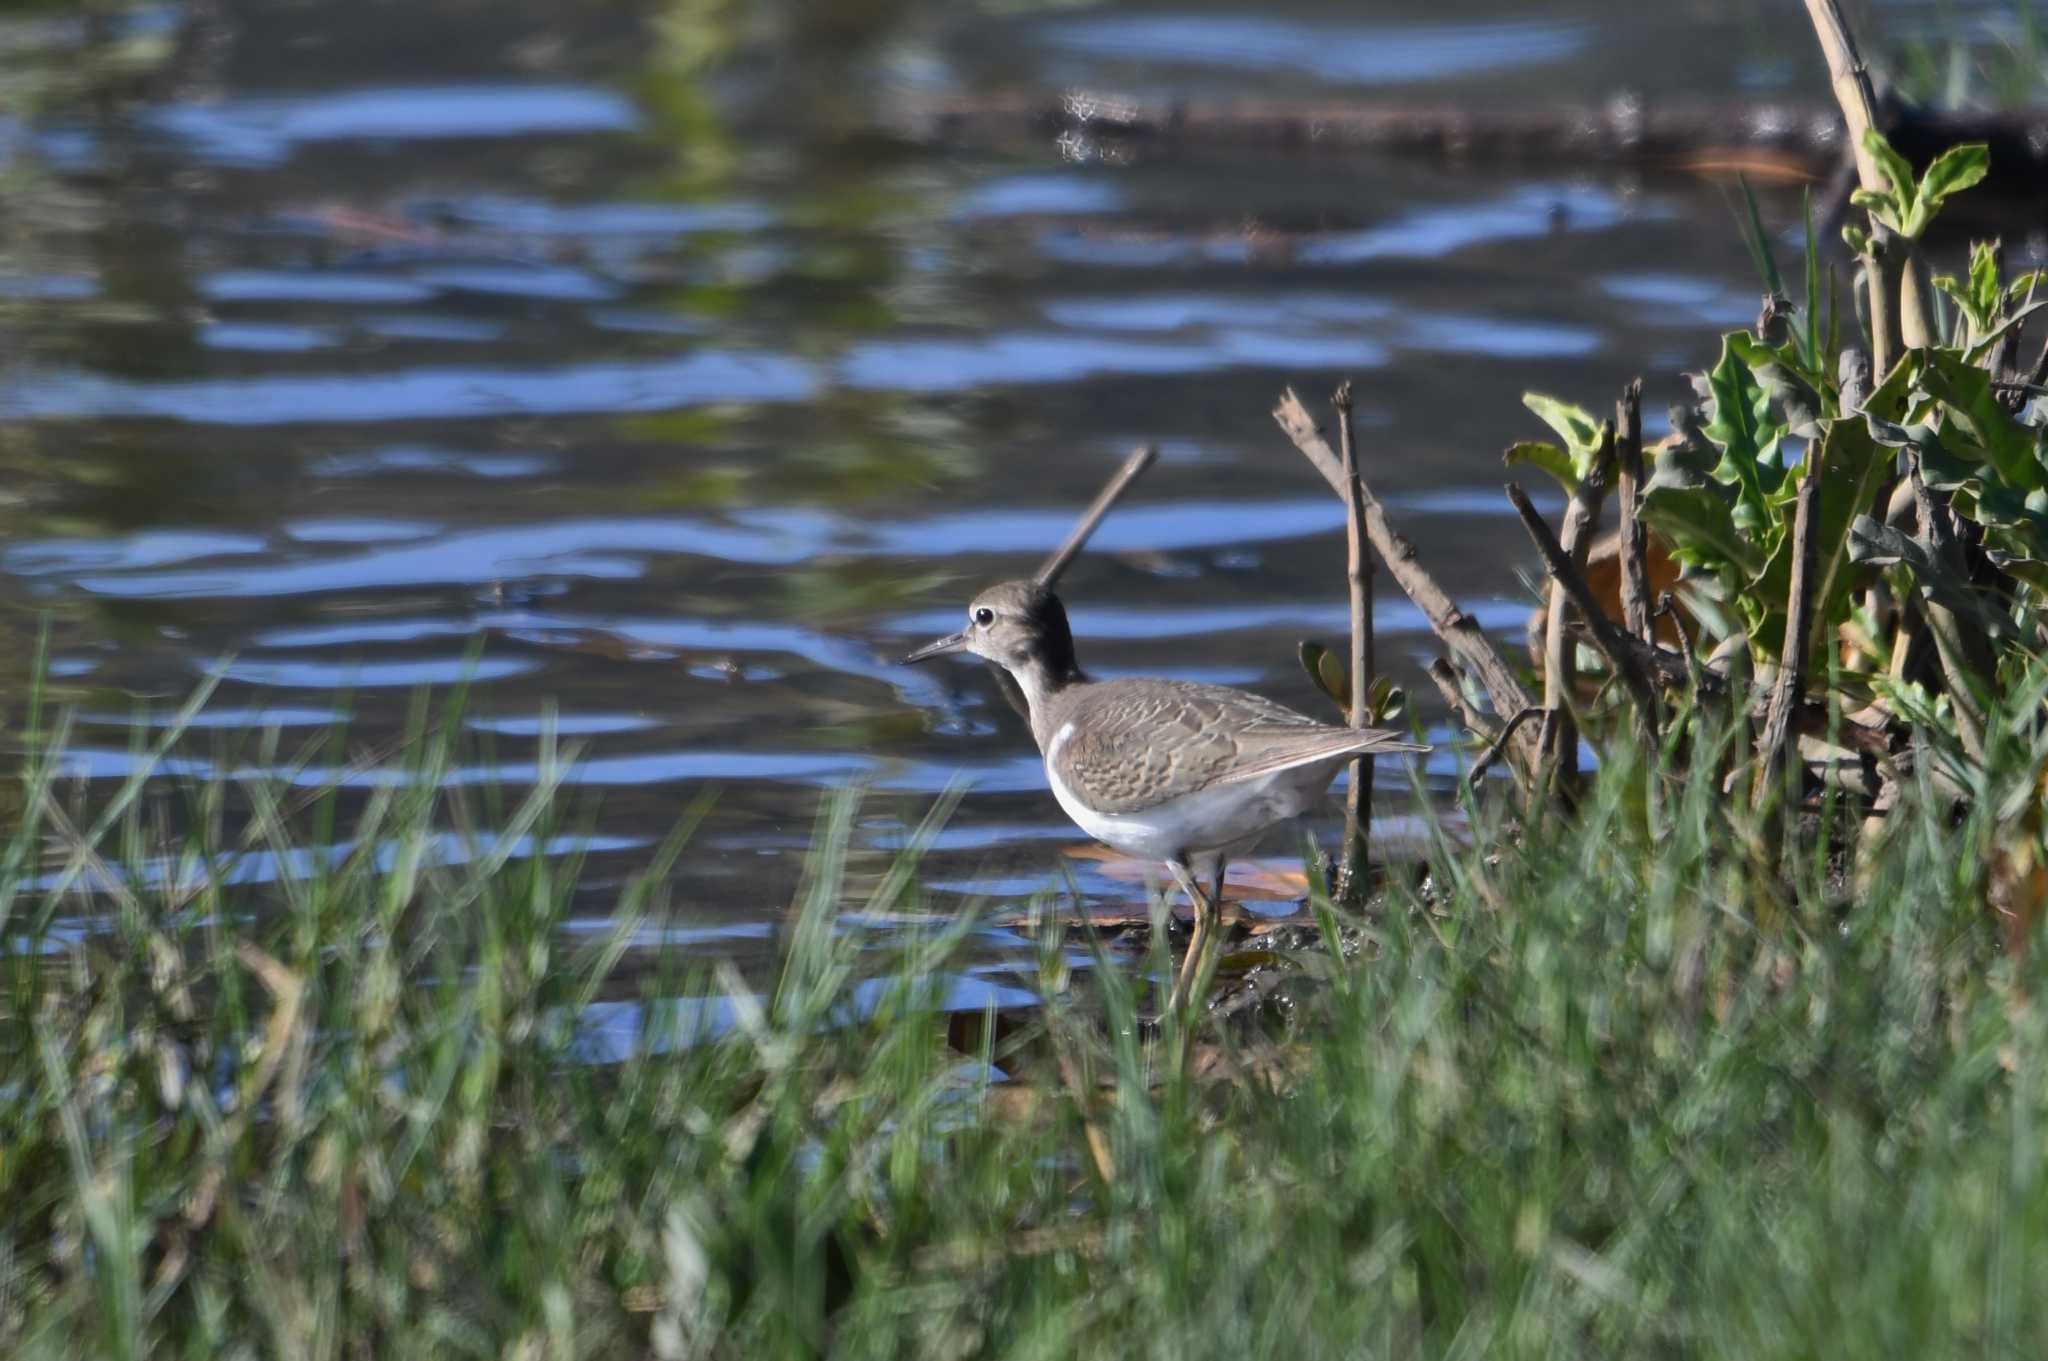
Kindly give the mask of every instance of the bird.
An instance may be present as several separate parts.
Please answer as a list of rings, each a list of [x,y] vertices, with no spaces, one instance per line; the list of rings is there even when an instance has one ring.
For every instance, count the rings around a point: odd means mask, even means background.
[[[911,651],[905,664],[957,653],[974,654],[997,666],[1015,685],[1057,803],[1084,832],[1125,855],[1163,863],[1193,906],[1195,929],[1168,1006],[1179,1006],[1195,976],[1197,958],[1218,921],[1227,860],[1248,850],[1272,827],[1311,808],[1346,761],[1365,753],[1428,751],[1396,731],[1326,724],[1263,696],[1242,689],[1164,678],[1090,679],[1080,668],[1065,608],[1052,588],[1038,580],[1014,580],[991,586],[971,599],[965,628]],[[1211,887],[1205,892],[1198,877],[1206,871]]]

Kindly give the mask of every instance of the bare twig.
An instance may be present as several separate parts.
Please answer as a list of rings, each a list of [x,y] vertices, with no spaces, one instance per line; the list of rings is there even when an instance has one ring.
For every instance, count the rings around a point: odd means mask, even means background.
[[[1692,640],[1687,631],[1683,616],[1672,593],[1666,592],[1660,596],[1657,613],[1670,618],[1679,637],[1681,654],[1686,664],[1687,681],[1695,696],[1703,689],[1704,675],[1699,665]]]
[[[1629,632],[1646,642],[1655,642],[1648,571],[1646,530],[1638,515],[1644,477],[1641,418],[1642,381],[1638,377],[1627,386],[1616,410],[1616,448],[1618,471],[1619,558],[1623,619]]]
[[[1873,218],[1871,236],[1873,254],[1864,258],[1872,337],[1874,368],[1881,380],[1908,345],[1928,343],[1924,289],[1919,286],[1910,242],[1899,240]],[[1865,144],[1865,133],[1878,128],[1875,96],[1868,72],[1838,0],[1807,0],[1807,9],[1829,69],[1832,90],[1841,109],[1861,188],[1875,192],[1885,190],[1890,182]]]
[[[1864,133],[1877,126],[1874,90],[1851,31],[1837,0],[1807,0],[1806,6],[1829,69],[1832,89],[1846,124],[1848,140],[1863,188],[1882,189],[1887,183],[1877,162],[1864,145]]]
[[[1372,597],[1372,567],[1364,542],[1364,509],[1353,424],[1351,385],[1348,381],[1339,386],[1332,401],[1337,411],[1345,492],[1351,643],[1349,662],[1349,724],[1355,728],[1366,728],[1369,715],[1368,693],[1376,667]],[[1369,755],[1361,755],[1352,761],[1346,802],[1347,836],[1340,877],[1343,894],[1348,898],[1360,888],[1368,861],[1374,761]]]
[[[1558,710],[1558,719],[1545,730],[1551,733],[1551,744],[1545,747],[1546,757],[1569,798],[1575,790],[1578,773],[1576,728],[1571,714],[1575,684],[1574,645],[1567,632],[1567,598],[1562,582],[1553,581],[1548,594],[1544,657],[1544,708]],[[1584,571],[1616,451],[1614,426],[1602,425],[1600,449],[1593,467],[1575,490],[1566,511],[1559,543],[1563,551],[1580,572]]]
[[[1752,805],[1760,808],[1778,795],[1788,762],[1794,712],[1806,689],[1808,652],[1812,628],[1815,546],[1813,523],[1823,472],[1816,458],[1801,481],[1795,505],[1792,547],[1793,557],[1788,595],[1788,610],[1779,669],[1760,746],[1760,760],[1752,789]]]
[[[1486,639],[1477,622],[1446,593],[1417,561],[1415,546],[1395,529],[1365,479],[1360,477],[1357,481],[1368,539],[1401,588],[1422,611],[1451,655],[1478,677],[1496,712],[1504,717],[1531,705],[1530,696]],[[1276,422],[1340,496],[1347,496],[1341,456],[1332,449],[1299,399],[1289,390],[1273,412]],[[1537,766],[1537,748],[1525,730],[1516,735],[1509,754],[1519,772],[1533,774]]]
[[[1156,446],[1146,445],[1135,450],[1106,485],[1060,547],[1044,563],[1035,576],[1036,585],[1050,589],[1074,558],[1080,552],[1102,520],[1129,487],[1157,458]]]
[[[1473,765],[1467,776],[1467,786],[1476,790],[1481,780],[1499,757],[1516,730],[1530,718],[1543,716],[1549,711],[1537,706],[1530,706],[1514,715]]]
[[[1637,709],[1640,725],[1654,731],[1655,689],[1630,644],[1640,642],[1622,633],[1601,609],[1581,571],[1575,566],[1520,486],[1511,482],[1505,489],[1543,558],[1550,576],[1562,584],[1583,617],[1596,645],[1627,688]]]

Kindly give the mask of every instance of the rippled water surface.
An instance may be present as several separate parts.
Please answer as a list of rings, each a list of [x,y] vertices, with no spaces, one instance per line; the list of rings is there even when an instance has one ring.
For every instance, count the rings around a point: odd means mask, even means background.
[[[1341,511],[1266,415],[1285,384],[1318,398],[1356,378],[1369,474],[1431,566],[1503,641],[1520,646],[1526,543],[1499,493],[1501,448],[1541,431],[1518,405],[1525,387],[1604,404],[1639,371],[1660,413],[1723,327],[1754,315],[1757,288],[1722,183],[1592,166],[1105,146],[1023,127],[1009,140],[936,137],[918,111],[942,99],[1108,87],[1150,95],[1532,105],[1597,101],[1625,85],[1669,96],[1823,92],[1796,5],[1413,3],[958,4],[950,0],[270,5],[221,0],[93,20],[12,19],[14,76],[70,71],[94,53],[108,68],[4,131],[45,167],[48,200],[0,282],[18,336],[5,399],[27,433],[7,444],[0,563],[11,689],[19,695],[38,615],[51,619],[52,673],[79,707],[71,773],[110,782],[136,769],[135,740],[213,670],[221,690],[165,780],[250,771],[266,726],[292,751],[345,715],[348,741],[288,776],[374,789],[406,779],[395,742],[417,687],[476,679],[457,785],[515,787],[534,780],[549,723],[582,753],[570,782],[593,799],[593,866],[632,869],[707,784],[719,797],[675,874],[686,945],[752,940],[786,909],[824,791],[862,780],[856,869],[871,873],[941,790],[972,782],[929,870],[935,900],[1026,896],[1070,873],[1087,896],[1128,900],[1133,889],[1060,852],[1078,839],[1047,795],[1029,740],[980,669],[894,665],[908,645],[950,628],[976,585],[1033,568],[1132,444],[1156,440],[1166,453],[1065,581],[1084,660],[1105,674],[1156,673],[1243,683],[1312,707],[1294,644],[1343,631]],[[1434,726],[1427,628],[1401,596],[1381,597],[1382,654]],[[1788,225],[1797,202],[1777,191],[1765,206]],[[248,883],[291,867],[248,861]]]

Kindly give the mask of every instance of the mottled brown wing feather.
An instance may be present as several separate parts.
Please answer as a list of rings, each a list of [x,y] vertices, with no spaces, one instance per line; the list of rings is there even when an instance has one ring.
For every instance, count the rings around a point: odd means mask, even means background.
[[[1245,760],[1210,782],[1215,785],[1225,785],[1252,780],[1280,770],[1368,752],[1387,751],[1423,752],[1429,750],[1427,746],[1410,742],[1392,730],[1326,728],[1312,734],[1278,736],[1261,752],[1247,751]]]
[[[1221,687],[1166,681],[1107,681],[1078,688],[1049,725],[1055,732],[1073,724],[1053,760],[1061,780],[1092,807],[1111,815],[1134,814],[1179,795],[1365,749],[1420,749],[1401,743],[1397,734],[1328,726],[1259,695]]]

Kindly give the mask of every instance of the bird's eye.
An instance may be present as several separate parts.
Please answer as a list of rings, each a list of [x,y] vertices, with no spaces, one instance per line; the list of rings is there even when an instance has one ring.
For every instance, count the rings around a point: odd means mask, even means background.
[[[993,623],[995,617],[994,612],[990,607],[981,607],[973,612],[973,619],[976,624],[984,627]]]

